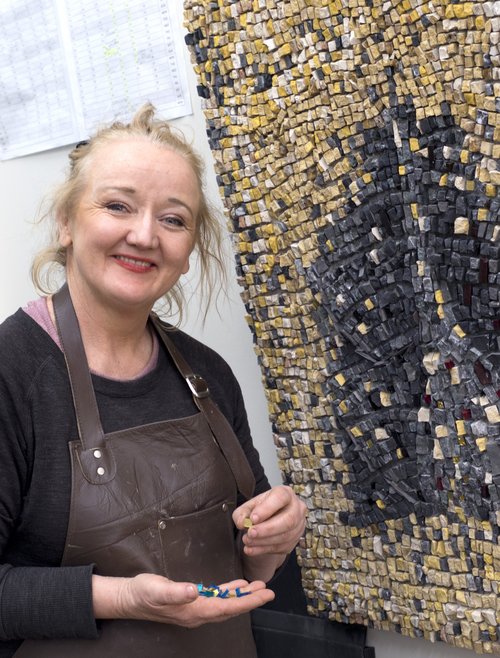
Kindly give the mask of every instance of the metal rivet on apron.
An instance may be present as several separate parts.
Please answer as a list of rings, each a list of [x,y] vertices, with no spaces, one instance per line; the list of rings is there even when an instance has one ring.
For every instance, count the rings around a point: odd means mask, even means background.
[[[93,453],[95,458],[99,459],[100,457],[101,459],[102,454],[100,450],[96,449]]]
[[[165,521],[161,520],[158,522],[158,526],[160,530],[165,530],[167,525]]]
[[[228,505],[225,503],[223,503],[222,506],[222,511],[225,512],[228,510]]]
[[[100,475],[104,475],[105,471],[106,470],[102,467],[99,467],[97,470],[97,474]]]

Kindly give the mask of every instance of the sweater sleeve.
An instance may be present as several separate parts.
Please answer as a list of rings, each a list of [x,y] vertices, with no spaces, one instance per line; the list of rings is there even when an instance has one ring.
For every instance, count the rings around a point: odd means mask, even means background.
[[[255,477],[256,483],[254,494],[255,496],[270,488],[270,485],[261,462],[258,451],[255,447],[252,438],[242,394],[241,389],[236,379],[234,379],[233,390],[233,403],[234,415],[232,423],[234,431],[240,442],[246,455]]]
[[[28,494],[35,450],[32,412],[29,403],[30,388],[37,375],[37,369],[44,366],[32,361],[32,371],[27,368],[29,347],[23,343],[23,332],[20,326],[11,327],[12,322],[6,322],[0,329],[0,657],[12,655],[15,644],[8,640],[48,637],[97,637],[97,628],[92,613],[91,566],[62,568],[58,566],[59,556],[53,554],[52,547],[36,546],[37,558],[29,558],[31,546],[22,552],[15,542],[16,533],[23,530],[23,506]],[[44,553],[47,559],[45,567]],[[65,526],[60,532],[65,533]]]
[[[95,639],[97,635],[97,627],[92,611],[92,597],[91,584],[92,566],[72,567],[8,567],[3,564],[0,568],[0,635],[2,639],[81,638]]]

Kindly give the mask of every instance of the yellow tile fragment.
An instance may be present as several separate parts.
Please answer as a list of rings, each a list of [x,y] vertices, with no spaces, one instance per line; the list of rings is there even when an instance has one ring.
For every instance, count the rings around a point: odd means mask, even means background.
[[[380,398],[382,406],[387,407],[391,406],[392,402],[391,401],[391,396],[389,392],[385,391],[381,391],[380,394]]]
[[[458,385],[461,381],[459,369],[456,367],[454,367],[450,369],[450,380],[452,385]]]
[[[476,440],[476,444],[480,452],[484,452],[486,449],[487,441],[487,437],[478,437]]]
[[[453,328],[454,333],[458,336],[458,337],[463,338],[467,335],[466,334],[458,323]]]
[[[439,304],[440,304],[444,303],[444,299],[442,291],[439,289],[435,291],[435,301]]]
[[[410,149],[412,152],[415,152],[419,150],[420,148],[419,142],[417,138],[413,138],[413,137],[409,139],[409,143]]]

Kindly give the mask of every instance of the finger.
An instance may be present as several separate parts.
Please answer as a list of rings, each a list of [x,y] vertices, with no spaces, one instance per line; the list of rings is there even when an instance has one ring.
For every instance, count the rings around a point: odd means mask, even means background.
[[[253,582],[248,583],[242,587],[240,587],[240,590],[244,592],[250,593],[254,593],[266,589],[266,583],[263,581],[251,581]]]
[[[297,530],[292,533],[281,533],[277,535],[252,538],[243,538],[243,548],[258,548],[277,547],[277,552],[289,552],[297,544],[302,534]]]
[[[219,585],[220,588],[228,589],[233,591],[237,588],[242,591],[249,592],[255,592],[266,588],[266,583],[263,581],[253,581],[249,583],[248,581],[242,579],[232,581]]]
[[[242,537],[244,553],[249,556],[254,556],[266,554],[286,554],[293,550],[297,544],[304,531],[305,526],[305,522],[301,521],[291,532],[280,532],[276,534],[261,534],[257,536],[251,536],[246,535]],[[260,524],[257,528],[257,533],[261,532]]]
[[[262,581],[254,581],[250,583],[248,581],[241,579],[219,584],[215,587],[208,588],[211,590],[215,589],[224,594],[224,596],[220,596],[220,598],[231,598],[240,596],[241,591],[246,595],[266,588],[266,584]],[[216,598],[216,595],[208,597],[209,598]]]
[[[247,580],[242,579],[238,579],[220,584],[219,587],[227,589],[234,590],[237,588],[241,588],[245,587],[249,584]]]
[[[254,503],[250,512],[249,517],[254,525],[261,523],[271,518],[284,508],[290,505],[295,495],[289,487],[283,486],[277,486],[266,492],[262,495],[253,499]]]
[[[243,549],[244,553],[250,557],[255,557],[263,555],[276,555],[287,556],[295,547],[297,542],[288,542],[290,543],[268,544],[245,546]]]
[[[261,540],[267,541],[282,538],[282,540],[294,539],[298,540],[304,531],[306,522],[306,508],[302,503],[297,505],[292,505],[284,509],[269,519],[253,526],[243,535],[243,542],[247,544],[253,543],[257,543]]]

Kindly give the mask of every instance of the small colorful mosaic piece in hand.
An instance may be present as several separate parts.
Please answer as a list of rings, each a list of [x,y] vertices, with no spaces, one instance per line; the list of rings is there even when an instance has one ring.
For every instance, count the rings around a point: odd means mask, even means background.
[[[218,586],[213,585],[205,586],[201,583],[197,585],[198,593],[202,596],[208,597],[227,598],[237,598],[245,596],[251,593],[249,592],[244,592],[238,587],[234,590],[224,589]]]

